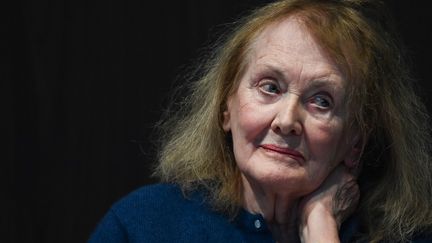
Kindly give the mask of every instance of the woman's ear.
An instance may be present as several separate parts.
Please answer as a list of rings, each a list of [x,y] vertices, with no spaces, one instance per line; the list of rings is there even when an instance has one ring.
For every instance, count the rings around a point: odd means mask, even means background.
[[[362,140],[357,134],[352,141],[352,146],[350,147],[344,160],[344,164],[350,169],[353,169],[359,167],[359,163],[361,155],[363,145]]]
[[[228,110],[225,110],[223,113],[223,122],[222,126],[224,131],[227,132],[231,131],[230,130],[230,114]]]
[[[351,150],[348,154],[346,158],[344,159],[344,163],[348,168],[352,169],[357,167],[360,160],[360,154],[361,150],[356,148],[351,148]]]
[[[225,110],[223,112],[223,122],[222,127],[225,132],[229,132],[231,129],[230,118],[231,118],[230,114],[231,100],[232,100],[231,97],[229,97],[225,105]]]

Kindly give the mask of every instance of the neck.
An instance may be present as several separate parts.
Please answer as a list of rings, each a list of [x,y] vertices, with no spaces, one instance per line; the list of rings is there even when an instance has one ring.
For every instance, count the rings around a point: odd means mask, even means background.
[[[279,193],[255,183],[242,175],[243,185],[243,206],[248,211],[255,214],[261,214],[264,218],[269,226],[274,238],[278,242],[285,242],[289,241],[293,243],[292,239],[296,239],[297,237],[296,211],[298,198],[293,196],[288,193]]]

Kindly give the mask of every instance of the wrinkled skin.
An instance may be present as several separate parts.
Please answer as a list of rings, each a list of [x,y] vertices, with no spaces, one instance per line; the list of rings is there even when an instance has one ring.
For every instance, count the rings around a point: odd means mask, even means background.
[[[277,242],[288,242],[300,238],[306,242],[338,242],[337,230],[343,220],[354,210],[358,200],[358,190],[354,182],[354,178],[348,171],[356,166],[358,137],[355,131],[347,131],[344,126],[347,122],[345,102],[345,89],[346,81],[339,68],[326,54],[297,18],[289,18],[266,27],[251,46],[246,70],[240,81],[237,91],[227,99],[227,108],[224,112],[223,129],[232,134],[234,155],[238,167],[242,175],[244,207],[248,212],[263,214]],[[342,190],[348,185],[351,190]]]

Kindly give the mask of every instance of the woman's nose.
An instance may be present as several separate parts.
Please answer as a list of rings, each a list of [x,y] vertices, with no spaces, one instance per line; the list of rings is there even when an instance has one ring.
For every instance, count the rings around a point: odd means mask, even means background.
[[[301,135],[303,129],[302,118],[301,106],[300,102],[299,97],[295,95],[291,95],[291,97],[286,97],[284,101],[280,103],[278,107],[274,118],[271,125],[272,130],[276,132],[276,133],[280,133],[284,135]]]

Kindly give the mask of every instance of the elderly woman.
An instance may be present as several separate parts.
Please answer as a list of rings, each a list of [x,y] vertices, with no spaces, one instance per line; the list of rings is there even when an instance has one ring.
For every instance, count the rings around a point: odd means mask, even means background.
[[[180,109],[165,122],[160,160],[155,172],[165,183],[141,188],[115,204],[107,214],[91,237],[90,242],[349,242],[357,241],[427,242],[432,224],[432,169],[429,153],[429,130],[425,108],[415,94],[386,14],[381,3],[375,0],[288,0],[273,3],[256,10],[242,21],[206,64],[202,68],[204,74],[191,85],[190,96],[180,104]]]

